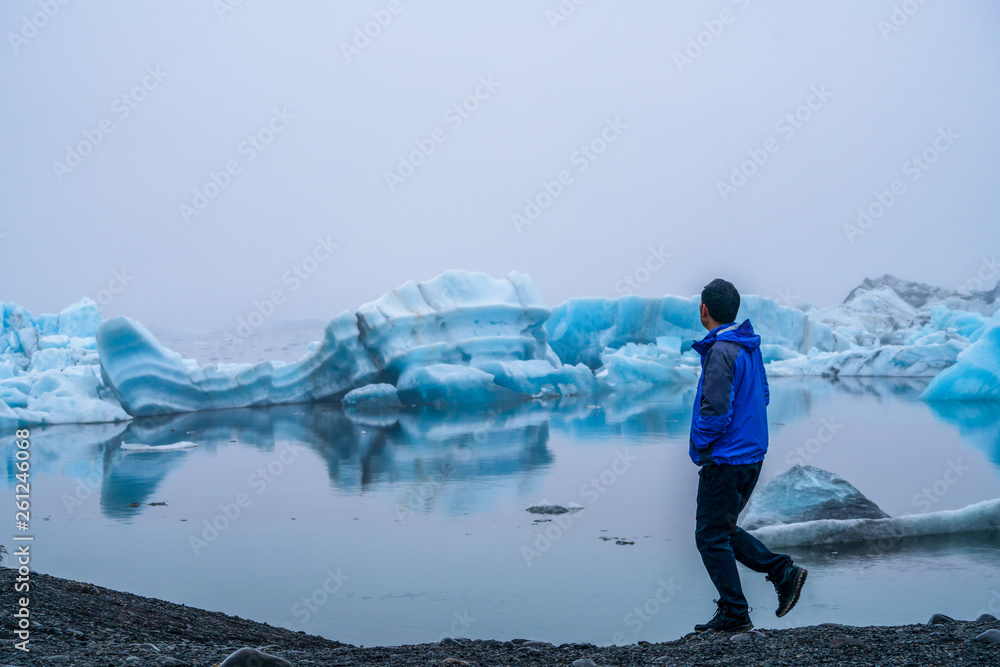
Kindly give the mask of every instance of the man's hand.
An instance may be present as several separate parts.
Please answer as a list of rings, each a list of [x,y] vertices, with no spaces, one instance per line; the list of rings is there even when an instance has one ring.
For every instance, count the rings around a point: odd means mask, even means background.
[[[716,463],[713,456],[713,447],[710,445],[704,448],[700,448],[694,447],[693,441],[692,439],[691,444],[697,454],[697,465],[715,464]]]

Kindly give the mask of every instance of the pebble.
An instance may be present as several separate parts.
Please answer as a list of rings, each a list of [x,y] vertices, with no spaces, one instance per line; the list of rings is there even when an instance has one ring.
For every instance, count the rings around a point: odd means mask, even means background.
[[[246,647],[238,650],[231,654],[221,663],[219,667],[292,667],[291,663],[279,657],[263,653],[252,648]]]
[[[527,641],[521,644],[523,647],[546,648],[554,648],[554,645],[552,643],[544,641]]]
[[[831,648],[841,648],[847,646],[862,646],[863,642],[857,638],[842,636],[835,637],[830,640],[829,644]]]
[[[575,660],[572,664],[572,667],[596,667],[596,663],[589,658],[583,658]]]
[[[444,637],[439,643],[440,645],[445,646],[460,646],[463,644],[454,638],[450,637]]]
[[[926,625],[937,625],[944,624],[953,623],[956,621],[954,619],[946,615],[938,613],[935,613],[929,620]]]
[[[125,658],[126,663],[138,662],[141,661],[141,658],[137,656],[131,655]]]
[[[187,665],[188,663],[171,656],[159,656],[154,660],[154,664],[164,667],[177,667],[181,665]]]
[[[514,643],[512,641],[508,640],[506,641],[505,641],[501,644],[502,648],[507,649],[512,649],[516,647]]]
[[[999,620],[993,615],[988,613],[984,613],[979,616],[974,622],[996,622]]]
[[[848,628],[846,625],[838,623],[828,622],[822,623],[817,627],[823,627],[839,629],[844,630]]]
[[[44,660],[48,662],[55,663],[61,663],[65,662],[67,663],[71,661],[70,657],[67,655],[55,655],[42,658]]]
[[[522,646],[516,649],[518,653],[542,654],[542,651],[537,648],[526,646]]]
[[[974,641],[992,644],[996,644],[1000,643],[1000,630],[994,629],[990,629],[975,637]]]
[[[157,646],[151,643],[144,643],[136,645],[137,648],[143,648],[151,650],[155,652],[159,652],[161,650]]]
[[[756,636],[748,632],[740,632],[742,633],[735,634],[729,639],[735,642],[752,641],[756,639]]]

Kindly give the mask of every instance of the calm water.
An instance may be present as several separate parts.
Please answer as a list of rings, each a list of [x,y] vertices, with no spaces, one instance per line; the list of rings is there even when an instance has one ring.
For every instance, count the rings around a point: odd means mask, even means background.
[[[693,542],[696,470],[686,455],[692,391],[672,391],[637,398],[472,414],[409,413],[381,420],[346,415],[334,406],[298,406],[213,412],[116,425],[32,428],[33,567],[43,572],[267,622],[362,645],[435,641],[443,635],[605,643],[674,639],[714,613],[714,593]],[[770,448],[762,481],[800,462],[839,473],[893,516],[961,506],[1000,496],[1000,408],[966,403],[939,412],[918,400],[920,383],[773,380]],[[741,570],[757,627],[785,627],[829,621],[859,624],[923,622],[935,611],[969,619],[988,609],[1000,611],[1000,537],[984,535],[850,549],[834,547],[790,552],[811,574],[801,602],[788,618],[775,619],[773,588],[758,575]],[[542,523],[524,509],[540,502],[584,505],[584,510]],[[166,444],[183,440],[199,443],[196,449],[158,453],[125,453],[121,443]],[[13,447],[5,433],[3,503],[13,513]]]

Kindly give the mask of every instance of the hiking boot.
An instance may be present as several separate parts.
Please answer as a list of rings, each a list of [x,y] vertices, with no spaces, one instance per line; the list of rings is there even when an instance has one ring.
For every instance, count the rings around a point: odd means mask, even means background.
[[[747,612],[740,614],[735,612],[725,605],[715,601],[719,605],[716,613],[711,620],[706,623],[696,625],[694,629],[696,633],[701,633],[709,631],[724,632],[735,632],[748,631],[754,627]]]
[[[778,598],[778,607],[775,612],[777,617],[783,617],[794,607],[798,600],[808,573],[806,569],[790,564],[778,578],[772,579],[769,575],[766,579],[774,585]]]

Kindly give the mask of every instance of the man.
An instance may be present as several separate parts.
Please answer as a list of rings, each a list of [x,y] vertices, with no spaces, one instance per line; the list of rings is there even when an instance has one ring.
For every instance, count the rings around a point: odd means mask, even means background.
[[[757,482],[768,445],[766,406],[769,402],[769,391],[760,349],[760,337],[755,334],[749,320],[735,324],[741,298],[733,283],[717,278],[706,286],[701,294],[700,319],[709,334],[692,346],[701,356],[702,371],[694,402],[690,441],[690,457],[700,467],[696,520],[696,544],[711,579],[719,592],[718,609],[711,621],[694,626],[696,631],[745,631],[752,628],[747,601],[742,590],[736,560],[755,572],[765,573],[775,587],[778,597],[777,617],[785,616],[796,603],[808,571],[792,564],[790,556],[772,553],[759,541],[736,525],[737,518],[746,505]]]

